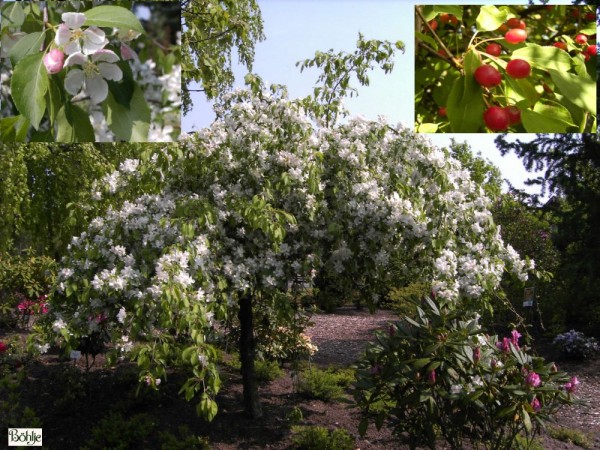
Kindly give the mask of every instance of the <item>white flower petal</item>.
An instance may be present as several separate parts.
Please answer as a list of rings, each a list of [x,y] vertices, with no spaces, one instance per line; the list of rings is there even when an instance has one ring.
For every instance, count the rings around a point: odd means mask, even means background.
[[[79,52],[71,54],[70,55],[66,60],[63,66],[67,66],[78,65],[82,66],[88,61],[87,56]]]
[[[84,72],[79,69],[72,69],[66,74],[64,85],[67,92],[75,96],[81,89],[83,85],[84,81]]]
[[[104,31],[96,27],[91,27],[84,31],[83,35],[83,52],[86,54],[92,54],[101,49],[108,44],[108,40],[106,39]]]
[[[102,62],[113,63],[119,60],[119,58],[117,54],[111,50],[103,49],[104,50],[99,50],[92,55],[91,56],[93,62]]]
[[[68,43],[70,40],[71,36],[71,32],[66,24],[63,23],[59,25],[58,30],[55,36],[55,41],[56,45],[61,46]]]
[[[86,19],[86,15],[82,13],[66,12],[68,13],[63,13],[61,17],[63,21],[69,28],[73,29],[77,29],[81,27],[84,23]]]
[[[108,84],[101,76],[97,75],[92,77],[86,78],[86,85],[87,91],[90,96],[91,100],[95,105],[105,100],[108,94]]]
[[[120,68],[114,64],[104,63],[99,63],[97,66],[103,78],[108,80],[119,81],[122,79],[123,74]]]
[[[65,45],[64,46],[64,53],[68,55],[70,55],[76,53],[81,52],[81,48],[80,44],[78,40],[73,40],[75,41],[70,42]]]

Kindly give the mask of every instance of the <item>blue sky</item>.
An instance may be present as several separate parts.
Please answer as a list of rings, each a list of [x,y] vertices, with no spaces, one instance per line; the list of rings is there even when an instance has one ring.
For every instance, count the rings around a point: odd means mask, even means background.
[[[391,123],[400,122],[412,129],[414,120],[414,4],[486,4],[490,1],[476,1],[462,2],[454,0],[421,1],[379,0],[258,0],[262,13],[266,40],[257,44],[253,72],[261,76],[266,83],[278,83],[287,85],[291,97],[302,97],[311,94],[318,74],[314,71],[300,72],[294,63],[314,56],[314,52],[330,50],[351,52],[355,49],[359,31],[368,39],[403,41],[406,47],[404,54],[398,51],[394,71],[387,75],[377,68],[370,75],[370,87],[359,87],[359,96],[345,102],[352,115],[360,114],[371,119],[376,119],[378,115],[386,116]],[[530,176],[524,169],[519,159],[512,155],[501,157],[493,142],[496,134],[437,134],[429,136],[434,144],[441,146],[448,145],[452,137],[462,142],[466,140],[474,151],[491,160],[515,186],[522,188],[524,179]],[[187,132],[207,126],[212,122],[214,116],[202,93],[192,93],[194,108],[182,121],[183,132]],[[247,72],[245,68],[235,67],[236,86],[243,87],[243,77]],[[526,4],[522,1],[506,1],[501,4]],[[520,134],[519,139],[530,140],[531,135]],[[570,3],[568,0],[552,3]]]

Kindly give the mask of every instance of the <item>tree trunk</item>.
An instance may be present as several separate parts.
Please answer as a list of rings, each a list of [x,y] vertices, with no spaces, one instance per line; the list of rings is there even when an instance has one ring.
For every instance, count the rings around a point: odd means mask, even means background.
[[[240,298],[239,302],[240,340],[240,350],[241,370],[243,381],[243,393],[244,405],[249,416],[255,419],[262,417],[262,409],[259,401],[258,390],[258,383],[256,377],[254,364],[255,354],[255,345],[253,333],[253,322],[252,299],[251,293]]]

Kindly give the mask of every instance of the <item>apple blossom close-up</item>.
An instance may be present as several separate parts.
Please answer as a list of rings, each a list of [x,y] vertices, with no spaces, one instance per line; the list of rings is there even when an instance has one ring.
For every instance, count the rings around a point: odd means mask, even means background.
[[[226,0],[132,1],[3,1],[0,8],[0,440],[10,448],[283,450],[546,449],[600,448],[600,299],[597,287],[600,279],[600,149],[596,119],[596,6],[576,0],[530,0],[509,4],[365,0]]]
[[[151,141],[156,142],[174,141],[179,137],[181,90],[180,83],[179,38],[174,34],[162,38],[164,42],[158,46],[159,33],[152,19],[161,14],[161,2],[148,6],[119,6],[119,2],[10,2],[3,5],[2,26],[2,104],[3,142],[112,142],[116,141],[139,142]],[[143,64],[152,68],[152,79],[140,79],[134,64]],[[149,15],[150,33],[146,32],[139,19],[140,15]],[[178,75],[178,83],[166,84],[161,80]],[[169,94],[156,97],[154,86]],[[180,27],[179,16],[174,16],[176,26]],[[169,63],[157,65],[155,59]]]

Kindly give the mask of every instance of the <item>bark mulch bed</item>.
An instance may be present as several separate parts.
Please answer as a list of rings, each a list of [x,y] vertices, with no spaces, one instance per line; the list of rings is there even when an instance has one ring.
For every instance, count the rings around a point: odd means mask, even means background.
[[[384,427],[378,432],[372,425],[363,439],[358,434],[359,413],[350,401],[325,402],[303,398],[296,393],[289,373],[273,382],[262,384],[260,388],[264,417],[258,420],[252,420],[246,417],[242,408],[241,377],[233,370],[225,367],[223,387],[218,397],[219,413],[211,423],[205,423],[196,416],[193,405],[182,400],[177,391],[180,384],[176,376],[171,376],[158,392],[150,391],[136,397],[137,367],[122,363],[114,369],[95,368],[85,376],[79,371],[59,363],[56,356],[49,355],[27,367],[29,377],[21,387],[20,398],[21,406],[30,406],[41,420],[44,433],[44,447],[59,450],[80,448],[93,437],[93,429],[101,420],[112,414],[119,414],[123,421],[142,415],[150,421],[148,436],[129,448],[137,450],[159,448],[157,437],[161,431],[168,431],[178,436],[180,426],[189,428],[184,435],[206,436],[214,450],[261,449],[282,450],[292,448],[290,424],[285,418],[295,406],[301,409],[303,416],[302,425],[318,425],[330,428],[345,428],[356,440],[356,449],[408,449],[394,438],[390,429]],[[349,306],[336,310],[334,314],[315,314],[312,318],[313,326],[306,331],[319,350],[311,362],[324,368],[330,365],[348,366],[356,360],[372,338],[375,330],[384,328],[397,317],[392,312],[378,311],[372,315],[367,311],[357,311]],[[593,448],[600,448],[600,360],[577,364],[558,361],[561,369],[578,376],[581,382],[578,396],[590,403],[561,410],[555,425],[584,431],[589,437]],[[545,435],[539,439],[545,449],[580,449],[575,444],[562,442]],[[6,443],[3,429],[0,439]]]

